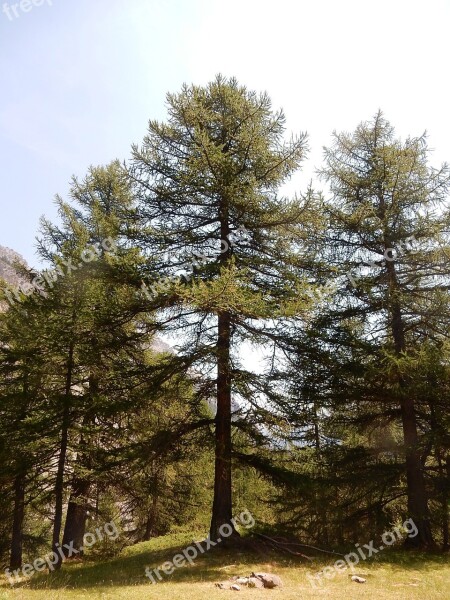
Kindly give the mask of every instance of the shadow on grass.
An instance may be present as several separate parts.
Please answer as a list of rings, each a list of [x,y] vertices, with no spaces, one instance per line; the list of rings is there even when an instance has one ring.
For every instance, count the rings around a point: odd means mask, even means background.
[[[146,566],[151,570],[160,567],[165,561],[171,561],[173,557],[187,547],[189,543],[182,546],[178,545],[156,550],[143,550],[128,556],[124,555],[100,563],[88,562],[79,562],[65,563],[61,571],[48,574],[37,574],[27,581],[13,586],[17,588],[40,589],[72,589],[126,586],[152,585],[145,573]],[[246,574],[258,564],[270,562],[281,567],[293,567],[293,561],[270,551],[265,552],[223,548],[214,548],[204,554],[199,554],[194,564],[176,569],[172,575],[168,576],[161,572],[162,580],[157,584],[180,582],[210,582],[221,581],[235,574]],[[231,565],[235,568],[229,572],[224,568]]]
[[[400,551],[394,548],[393,550],[380,553],[371,562],[375,564],[384,565],[388,564],[392,566],[404,569],[423,570],[433,569],[440,565],[448,567],[450,564],[450,554],[444,551],[428,552],[409,550]]]
[[[128,548],[121,556],[102,562],[66,562],[60,572],[47,574],[37,574],[29,580],[13,587],[33,589],[73,589],[104,588],[124,586],[152,585],[144,573],[147,566],[151,571],[171,559],[193,542],[187,542],[183,545],[172,545],[161,548],[149,548],[136,546]],[[176,569],[172,575],[168,576],[161,572],[162,580],[157,584],[162,585],[169,583],[190,583],[222,581],[232,575],[248,575],[253,569],[264,570],[260,566],[269,564],[275,568],[319,569],[327,565],[332,565],[341,556],[310,556],[313,560],[309,562],[299,557],[281,554],[267,548],[233,548],[219,547],[198,555],[194,564]],[[356,568],[361,569],[377,566],[389,566],[405,570],[428,570],[449,565],[449,553],[432,554],[410,551],[386,551],[369,560],[360,562]]]

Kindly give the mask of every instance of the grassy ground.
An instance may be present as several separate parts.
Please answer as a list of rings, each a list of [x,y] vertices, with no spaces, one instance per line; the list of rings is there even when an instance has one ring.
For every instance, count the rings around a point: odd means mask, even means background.
[[[226,599],[236,592],[216,589],[213,583],[227,579],[233,575],[249,575],[252,570],[273,572],[281,576],[285,584],[283,589],[270,590],[244,589],[238,593],[245,598],[282,598],[286,600],[307,600],[321,598],[340,600],[367,598],[398,600],[442,600],[450,598],[450,555],[425,556],[420,554],[384,552],[376,560],[361,562],[354,572],[368,579],[364,585],[351,582],[349,570],[340,572],[331,580],[323,580],[323,585],[313,589],[306,576],[308,572],[316,573],[327,565],[332,565],[334,560],[315,559],[311,564],[295,557],[291,559],[268,552],[233,551],[222,549],[202,555],[196,560],[194,565],[178,569],[170,576],[165,576],[163,581],[153,586],[145,576],[145,567],[154,568],[171,559],[179,551],[192,543],[192,537],[180,534],[157,539],[125,549],[118,558],[99,563],[90,562],[66,564],[58,574],[40,574],[11,588],[3,576],[0,582],[0,600],[126,600],[147,600],[151,598],[169,600],[203,600]]]

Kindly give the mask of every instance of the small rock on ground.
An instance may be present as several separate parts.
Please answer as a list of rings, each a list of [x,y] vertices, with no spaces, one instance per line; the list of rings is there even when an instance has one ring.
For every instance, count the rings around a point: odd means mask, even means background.
[[[242,586],[259,589],[264,588],[271,589],[279,587],[283,587],[283,582],[279,576],[267,573],[252,573],[250,577],[242,577],[234,576],[229,579],[231,580],[215,583],[215,586],[220,589],[230,589],[236,591],[240,591]]]
[[[278,587],[283,587],[283,582],[279,576],[267,573],[252,573],[252,577],[259,579],[263,584],[264,588],[272,589]]]

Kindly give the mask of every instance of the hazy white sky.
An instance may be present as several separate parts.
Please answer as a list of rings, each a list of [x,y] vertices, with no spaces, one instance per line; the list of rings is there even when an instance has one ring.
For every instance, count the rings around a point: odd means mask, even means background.
[[[83,175],[90,164],[104,164],[115,158],[128,158],[131,143],[141,141],[149,118],[165,118],[165,92],[179,90],[183,82],[207,83],[219,72],[236,78],[250,88],[269,91],[275,107],[285,108],[289,132],[309,131],[311,152],[303,174],[295,179],[295,186],[303,190],[321,159],[321,147],[329,142],[332,130],[351,129],[381,108],[403,136],[428,130],[431,146],[436,149],[435,162],[450,160],[449,95],[448,77],[450,0],[376,0],[295,0],[39,0],[43,3],[24,13],[19,4],[14,15],[14,1],[0,2],[0,71],[2,90],[0,101],[0,179],[1,183],[0,244],[18,250],[32,264],[37,265],[34,248],[40,214],[56,218],[53,202],[54,194],[66,195],[71,174]]]

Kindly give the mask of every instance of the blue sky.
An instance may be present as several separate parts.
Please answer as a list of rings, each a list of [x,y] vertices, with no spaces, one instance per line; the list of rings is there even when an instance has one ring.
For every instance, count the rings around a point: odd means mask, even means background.
[[[311,154],[303,173],[296,177],[289,189],[303,189],[320,162],[322,145],[329,143],[332,130],[351,129],[381,108],[403,137],[428,130],[435,163],[450,159],[449,94],[448,78],[450,1],[446,0],[413,1],[309,0],[224,0],[46,0],[26,12],[16,6],[17,17],[10,11],[14,1],[0,2],[0,79],[3,91],[0,98],[0,204],[0,244],[18,250],[33,266],[39,264],[33,252],[41,214],[57,219],[53,202],[56,192],[66,198],[71,174],[83,176],[88,166],[128,157],[131,143],[141,141],[149,118],[164,119],[166,91],[178,91],[184,82],[206,83],[219,72],[237,78],[250,88],[269,91],[275,107],[284,107],[290,132],[309,131]]]

